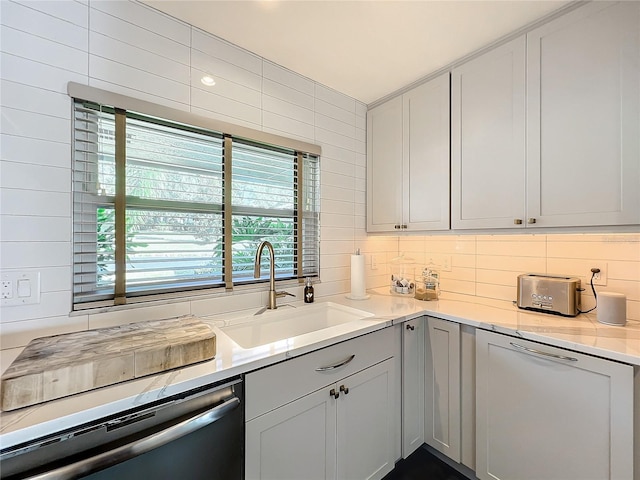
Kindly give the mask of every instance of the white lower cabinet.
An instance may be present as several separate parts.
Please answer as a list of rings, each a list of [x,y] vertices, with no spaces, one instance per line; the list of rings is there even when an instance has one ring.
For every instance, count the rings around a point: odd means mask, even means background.
[[[476,473],[479,479],[528,480],[553,479],[571,480],[608,479],[633,479],[633,367],[619,363],[496,333],[478,330],[476,334],[477,360],[477,404]]]
[[[391,355],[393,351],[392,328],[361,337],[247,375],[245,479],[297,480],[326,479],[380,479],[393,469],[395,460],[395,360]],[[279,394],[283,395],[277,402],[279,406],[271,408]],[[301,391],[309,388],[314,391],[300,395]]]
[[[424,379],[425,331],[426,317],[421,317],[416,319],[407,321],[401,325],[402,331],[402,457],[406,458],[424,443],[424,420],[425,416],[424,395]]]
[[[426,443],[447,456],[456,462],[461,462],[461,433],[460,328],[460,324],[431,317],[428,316],[426,334],[425,375],[424,379],[425,395],[424,434]]]

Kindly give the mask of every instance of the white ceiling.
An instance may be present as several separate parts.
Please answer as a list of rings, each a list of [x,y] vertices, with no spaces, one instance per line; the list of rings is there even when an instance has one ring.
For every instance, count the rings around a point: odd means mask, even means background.
[[[234,1],[148,0],[144,3],[334,89],[369,104],[538,19],[568,3],[563,0],[508,0],[496,1],[474,0],[408,1],[400,0],[352,1],[346,0],[300,1],[288,0]]]

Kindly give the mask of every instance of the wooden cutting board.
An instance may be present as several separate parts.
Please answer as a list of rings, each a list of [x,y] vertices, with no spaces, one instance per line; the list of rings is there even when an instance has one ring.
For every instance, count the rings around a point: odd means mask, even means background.
[[[7,411],[129,380],[210,359],[215,356],[216,348],[215,335],[211,327],[195,317],[187,316],[166,320],[140,322],[120,326],[39,338],[32,340],[4,373],[1,378],[1,409]]]

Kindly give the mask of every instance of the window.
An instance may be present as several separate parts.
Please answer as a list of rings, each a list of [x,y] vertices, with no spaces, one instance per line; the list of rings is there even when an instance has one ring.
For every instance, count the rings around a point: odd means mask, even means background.
[[[73,174],[74,234],[74,309],[147,300],[160,294],[175,295],[194,290],[216,288],[232,289],[234,285],[256,282],[252,275],[257,244],[264,240],[270,241],[276,253],[276,279],[298,279],[319,274],[318,157],[301,151],[262,143],[195,126],[76,99],[74,106],[74,170]],[[269,267],[266,255],[262,263]]]

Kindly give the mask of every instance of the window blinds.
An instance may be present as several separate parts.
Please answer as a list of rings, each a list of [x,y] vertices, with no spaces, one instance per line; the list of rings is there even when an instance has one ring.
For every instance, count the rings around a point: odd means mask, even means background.
[[[225,286],[225,270],[231,269],[232,284],[253,282],[253,263],[258,242],[270,240],[276,252],[276,278],[283,279],[317,276],[319,269],[318,157],[240,139],[226,143],[222,134],[76,100],[74,126],[74,305],[81,309],[99,303],[112,304],[119,295],[125,298]],[[116,200],[119,190],[124,197],[124,231],[116,234]],[[124,173],[119,177],[115,153],[124,141]],[[117,267],[115,251],[119,238],[125,250],[124,267]],[[117,138],[115,125],[117,115],[124,115],[125,134]],[[123,178],[124,188],[117,189],[118,178]]]

